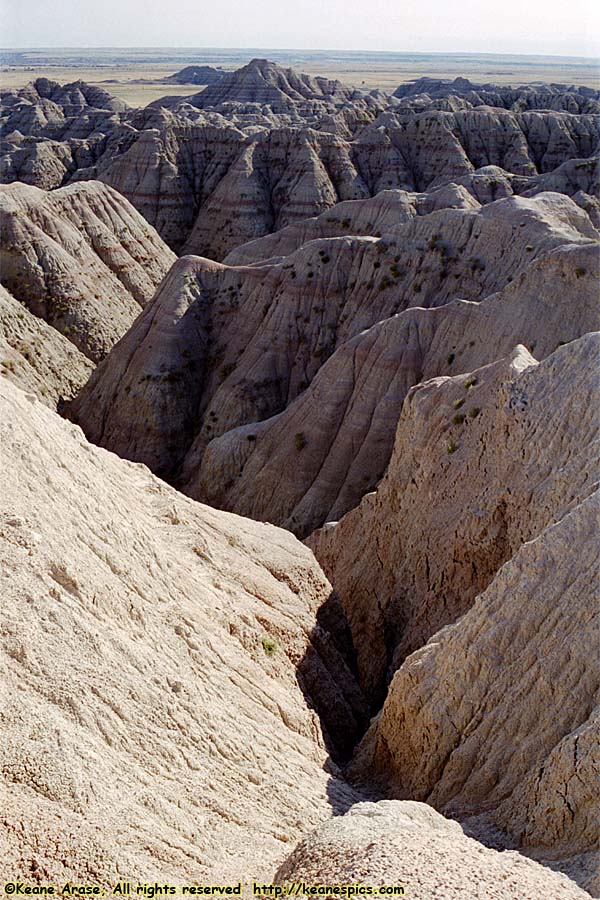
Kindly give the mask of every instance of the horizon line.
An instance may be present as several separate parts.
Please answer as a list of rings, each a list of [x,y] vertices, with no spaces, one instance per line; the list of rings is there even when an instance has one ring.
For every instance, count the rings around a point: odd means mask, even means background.
[[[231,47],[221,46],[147,45],[69,45],[43,46],[22,46],[0,47],[0,53],[11,52],[56,51],[62,50],[99,51],[119,50],[172,51],[209,51],[248,52],[256,50],[280,53],[299,53],[304,52],[330,54],[338,53],[391,54],[440,56],[444,57],[455,56],[525,57],[530,58],[584,60],[595,64],[600,71],[600,55],[517,52],[502,52],[467,50],[413,50],[391,49],[290,47],[233,46]]]

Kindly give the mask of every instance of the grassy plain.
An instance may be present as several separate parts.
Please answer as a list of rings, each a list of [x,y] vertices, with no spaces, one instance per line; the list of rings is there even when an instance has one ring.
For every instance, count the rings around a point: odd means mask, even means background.
[[[201,89],[195,86],[164,83],[165,78],[187,65],[206,64],[233,70],[256,56],[267,57],[283,65],[291,65],[305,73],[333,78],[367,89],[379,88],[391,92],[400,84],[422,76],[441,78],[467,77],[476,82],[493,82],[512,85],[540,82],[559,82],[600,88],[600,66],[596,60],[582,58],[460,54],[372,53],[349,52],[248,50],[152,50],[131,48],[120,50],[72,50],[1,51],[3,63],[0,69],[0,89],[20,87],[41,75],[64,84],[79,79],[102,87],[133,106],[143,106],[165,95],[187,96]]]

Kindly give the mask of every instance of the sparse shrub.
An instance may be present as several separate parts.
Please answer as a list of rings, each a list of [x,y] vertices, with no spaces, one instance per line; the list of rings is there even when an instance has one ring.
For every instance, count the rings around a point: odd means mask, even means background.
[[[264,634],[261,638],[261,643],[264,651],[267,656],[272,656],[276,652],[278,648],[278,644],[276,640],[268,635]]]
[[[306,446],[307,442],[306,438],[304,433],[300,432],[295,434],[294,439],[294,443],[296,451],[299,452]]]
[[[413,287],[414,294],[415,293],[420,293],[422,288],[422,286],[420,282],[416,282]]]
[[[475,418],[479,415],[480,411],[480,407],[473,407],[469,410],[468,414],[470,418]]]
[[[447,446],[447,451],[449,455],[453,454],[458,448],[458,444],[454,441],[450,441],[450,442]]]
[[[247,441],[251,442],[255,442],[256,440],[256,435],[254,434],[248,434],[246,437]]]
[[[464,414],[460,413],[458,413],[453,416],[452,420],[452,424],[456,425],[460,425],[464,422],[465,418]]]
[[[583,277],[586,273],[587,269],[580,267],[576,267],[575,272],[576,277],[579,278]]]
[[[455,400],[453,404],[453,408],[455,409],[459,409],[464,403],[464,399],[462,398],[458,398],[460,399]]]
[[[533,250],[533,246],[531,245],[526,245],[525,250],[528,252],[532,252]]]
[[[456,353],[452,352],[448,354],[447,359],[447,364],[450,365],[452,364],[455,358],[455,354]]]
[[[473,387],[477,384],[477,378],[473,376],[471,377],[465,381],[464,386],[467,390]]]

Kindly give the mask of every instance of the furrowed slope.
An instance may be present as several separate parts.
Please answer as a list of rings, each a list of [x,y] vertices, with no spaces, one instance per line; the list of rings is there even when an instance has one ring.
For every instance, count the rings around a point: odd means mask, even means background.
[[[566,109],[510,109],[474,106],[460,97],[415,104],[377,92],[366,93],[326,79],[315,79],[263,60],[256,60],[189,98],[165,98],[142,110],[124,110],[87,86],[34,85],[3,94],[3,182],[19,180],[48,190],[76,180],[99,179],[122,192],[173,249],[221,260],[235,247],[327,210],[340,201],[367,199],[388,188],[422,192],[470,175],[483,167],[498,167],[509,174],[518,193],[529,189],[531,180],[575,159],[586,159],[598,152],[600,120],[591,99],[566,91],[573,101]]]
[[[600,783],[598,752],[600,748],[600,675],[597,650],[599,596],[597,589],[599,572],[596,540],[600,496],[595,493],[523,546],[500,570],[490,585],[458,623],[437,632],[425,646],[408,657],[393,678],[382,712],[373,722],[354,759],[353,772],[361,778],[378,778],[389,796],[422,799],[451,817],[460,819],[472,833],[505,846],[517,847],[555,868],[562,869],[596,897],[600,892],[596,797]]]
[[[70,400],[84,385],[93,371],[93,364],[54,328],[32,314],[0,285],[0,373],[22,389],[32,392],[48,406],[55,408],[62,402]]]
[[[98,362],[125,332],[152,296],[157,286],[175,259],[174,255],[138,212],[116,191],[100,183],[84,183],[49,192],[18,183],[0,187],[0,278],[5,288],[35,315],[47,322],[67,338],[92,361]]]
[[[541,255],[565,243],[592,244],[597,234],[586,215],[563,195],[544,195],[533,200],[507,198],[481,210],[441,210],[394,227],[384,239],[342,238],[311,242],[280,262],[251,267],[228,267],[191,257],[180,260],[173,268],[155,298],[71,406],[70,415],[83,426],[90,439],[126,457],[145,462],[154,470],[189,484],[195,478],[208,442],[237,426],[263,420],[283,411],[312,381],[319,369],[338,347],[377,322],[407,308],[441,306],[456,296],[476,301],[504,287]]]
[[[319,371],[310,386],[278,416],[231,430],[208,444],[198,471],[185,490],[212,505],[284,526],[303,538],[325,522],[339,519],[359,503],[362,496],[376,486],[389,462],[404,398],[412,386],[431,377],[475,369],[509,353],[517,343],[525,343],[540,360],[560,346],[590,331],[600,330],[600,311],[598,303],[599,257],[597,245],[585,247],[563,246],[540,258],[502,291],[476,303],[458,300],[432,310],[410,309],[379,323],[340,346]],[[465,414],[461,406],[455,415]]]
[[[597,364],[598,332],[561,347],[539,364],[522,346],[512,356],[468,374],[434,379],[412,389],[405,400],[388,469],[378,488],[338,522],[315,532],[308,541],[339,593],[352,629],[363,684],[371,695],[382,699],[387,678],[408,654],[422,646],[439,629],[460,619],[501,568],[523,546],[594,493],[598,470],[598,389]]]
[[[0,547],[3,608],[1,652],[4,681],[0,702],[3,725],[0,770],[4,799],[2,873],[31,873],[33,879],[99,883],[107,887],[127,873],[143,881],[191,882],[266,876],[280,861],[292,839],[330,815],[331,806],[353,803],[354,794],[335,774],[314,707],[327,707],[349,733],[362,700],[333,635],[317,627],[317,616],[331,590],[309,550],[286,532],[214,511],[180,495],[147,471],[88,444],[79,430],[0,377],[0,445],[3,460],[0,496]]]

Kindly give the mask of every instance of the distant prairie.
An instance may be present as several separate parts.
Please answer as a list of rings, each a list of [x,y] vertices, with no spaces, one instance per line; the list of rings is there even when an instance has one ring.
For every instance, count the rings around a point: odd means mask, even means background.
[[[392,91],[401,84],[423,76],[442,78],[467,77],[474,81],[516,85],[540,82],[556,82],[600,88],[600,67],[597,60],[581,57],[536,56],[456,53],[452,54],[430,53],[287,50],[275,50],[262,48],[236,49],[155,48],[93,49],[61,49],[1,50],[0,89],[17,88],[40,76],[64,83],[80,79],[99,86],[133,106],[143,106],[167,94],[182,96],[198,92],[198,86],[165,82],[168,77],[188,65],[218,66],[229,72],[256,57],[267,57],[282,65],[296,67],[309,74],[336,78],[363,88]]]

